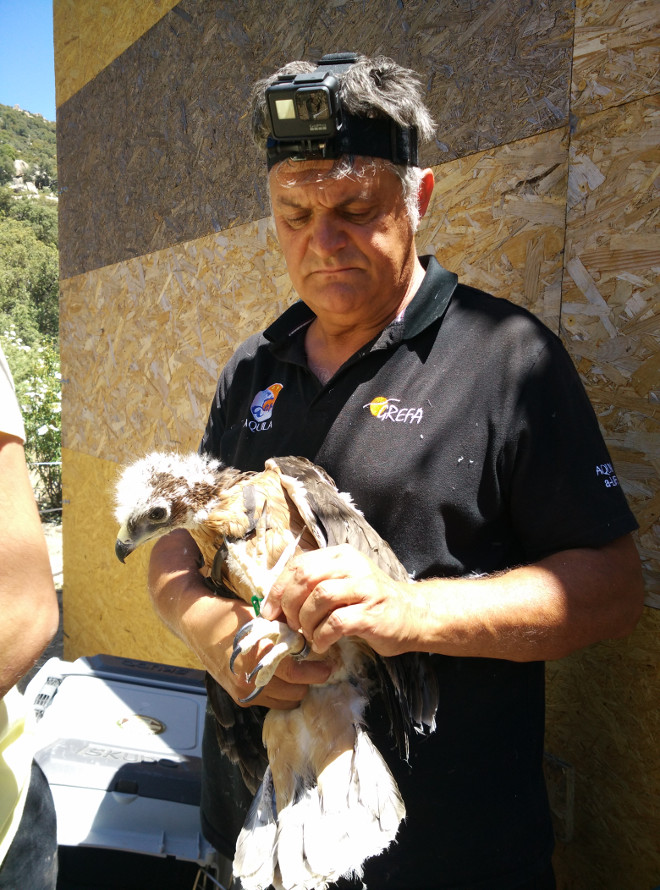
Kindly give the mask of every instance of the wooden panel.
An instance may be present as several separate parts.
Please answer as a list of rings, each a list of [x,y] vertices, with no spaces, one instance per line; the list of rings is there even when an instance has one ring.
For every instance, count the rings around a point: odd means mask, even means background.
[[[62,282],[60,329],[63,383],[63,441],[66,448],[120,462],[155,448],[196,449],[203,431],[219,373],[239,342],[265,326],[295,298],[270,223],[264,220]]]
[[[362,3],[288,0],[247,0],[220,4],[211,0],[183,0],[58,110],[58,160],[60,188],[60,251],[62,276],[66,278],[262,217],[268,212],[263,159],[252,146],[247,112],[252,82],[293,58],[311,58],[338,48],[356,48],[368,54],[386,53],[421,72],[430,106],[438,121],[438,137],[423,160],[435,164],[566,124],[571,58],[572,3],[568,0],[550,0],[542,6],[523,0],[448,0],[440,6],[420,0],[396,4],[388,0],[370,0],[367,16]]]
[[[113,515],[113,489],[118,472],[116,464],[63,449],[63,493],[65,501],[63,514],[64,614],[64,658],[74,660],[80,656],[102,653],[200,668],[199,661],[158,620],[151,606],[146,585],[149,546],[140,549],[123,565],[115,558],[114,545],[118,528]]]
[[[650,603],[660,594],[660,543],[658,539],[660,510],[660,315],[658,308],[660,289],[660,240],[657,221],[660,204],[660,95],[593,115],[581,121],[572,139],[568,199],[566,265],[563,293],[562,326],[566,343],[582,375],[609,442],[622,481],[640,524],[639,543],[644,562]]]
[[[55,53],[56,105],[60,106],[118,56],[174,6],[177,0],[142,0],[138,3],[133,0],[110,0],[106,2],[83,0],[53,0],[53,20]]]
[[[660,66],[660,3],[656,0],[578,0],[576,8],[574,60],[571,93],[571,107],[574,114],[583,115],[658,93],[658,70]]]

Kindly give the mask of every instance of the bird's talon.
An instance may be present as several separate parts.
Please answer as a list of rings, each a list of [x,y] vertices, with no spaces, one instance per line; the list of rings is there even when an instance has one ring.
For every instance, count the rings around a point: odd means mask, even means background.
[[[260,661],[250,673],[246,675],[247,682],[250,682],[256,677],[263,667],[263,665]]]
[[[236,672],[234,669],[234,664],[239,654],[241,654],[242,649],[241,651],[240,647],[235,647],[232,653],[229,664],[230,670],[234,675]]]
[[[258,687],[245,698],[239,699],[239,702],[242,704],[248,703],[255,699],[256,697],[260,695],[264,687]]]
[[[238,630],[235,635],[233,641],[235,649],[244,638],[252,630],[253,622],[249,621]]]

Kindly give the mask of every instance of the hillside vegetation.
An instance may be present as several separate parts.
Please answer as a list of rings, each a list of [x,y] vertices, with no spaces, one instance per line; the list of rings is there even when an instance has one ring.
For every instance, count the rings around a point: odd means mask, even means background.
[[[0,104],[0,342],[13,374],[26,426],[26,451],[29,459],[39,466],[41,505],[53,506],[61,503],[59,467],[47,466],[60,460],[60,386],[58,338],[59,334],[59,285],[57,183],[55,124],[37,116]]]
[[[57,185],[56,142],[56,134],[55,123],[47,121],[41,116],[0,104],[0,185],[10,182],[15,175],[15,160],[23,161],[26,167],[25,178],[34,183],[39,188],[49,187],[55,189]]]

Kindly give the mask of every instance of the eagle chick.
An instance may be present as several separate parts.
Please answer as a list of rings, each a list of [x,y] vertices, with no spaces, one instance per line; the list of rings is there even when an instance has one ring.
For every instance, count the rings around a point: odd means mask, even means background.
[[[256,794],[237,842],[234,871],[246,890],[264,890],[272,884],[278,890],[322,890],[342,876],[361,876],[364,860],[382,852],[393,841],[406,809],[391,772],[365,730],[365,709],[376,687],[392,720],[393,733],[403,756],[407,758],[409,733],[434,730],[438,691],[428,657],[418,653],[383,659],[357,639],[341,639],[326,653],[334,668],[326,684],[312,686],[296,710],[241,709],[212,678],[206,677],[210,704],[215,712],[220,748],[238,764],[246,783]],[[301,457],[270,458],[261,472],[241,472],[207,456],[154,453],[126,468],[116,487],[116,517],[121,526],[114,549],[121,562],[138,546],[178,528],[186,528],[198,544],[207,573],[221,594],[229,592],[254,605],[257,616],[236,634],[232,660],[265,638],[273,643],[252,674],[256,686],[249,699],[256,697],[286,655],[305,657],[309,650],[302,635],[281,622],[258,618],[259,606],[289,559],[297,552],[344,543],[353,545],[397,581],[409,577],[387,543],[370,526],[347,495],[341,494],[324,470]],[[267,759],[260,758],[257,731],[261,731]]]

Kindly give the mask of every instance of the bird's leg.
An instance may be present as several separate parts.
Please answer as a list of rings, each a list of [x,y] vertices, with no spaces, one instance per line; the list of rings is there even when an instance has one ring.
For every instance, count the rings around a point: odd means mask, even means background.
[[[247,698],[240,700],[244,703],[251,701],[272,678],[280,662],[288,655],[298,659],[305,658],[309,652],[309,646],[300,632],[292,630],[285,622],[265,620],[259,616],[260,608],[267,599],[273,584],[295,552],[301,538],[301,534],[287,545],[271,570],[265,570],[261,587],[263,594],[255,593],[251,599],[257,616],[241,628],[234,637],[234,646],[230,661],[230,669],[234,672],[234,663],[238,655],[251,649],[262,640],[267,639],[271,640],[273,645],[246,678],[250,681],[254,680],[256,689]],[[257,552],[264,560],[268,557],[263,539],[267,525],[266,508],[265,508],[255,529],[258,539]]]

